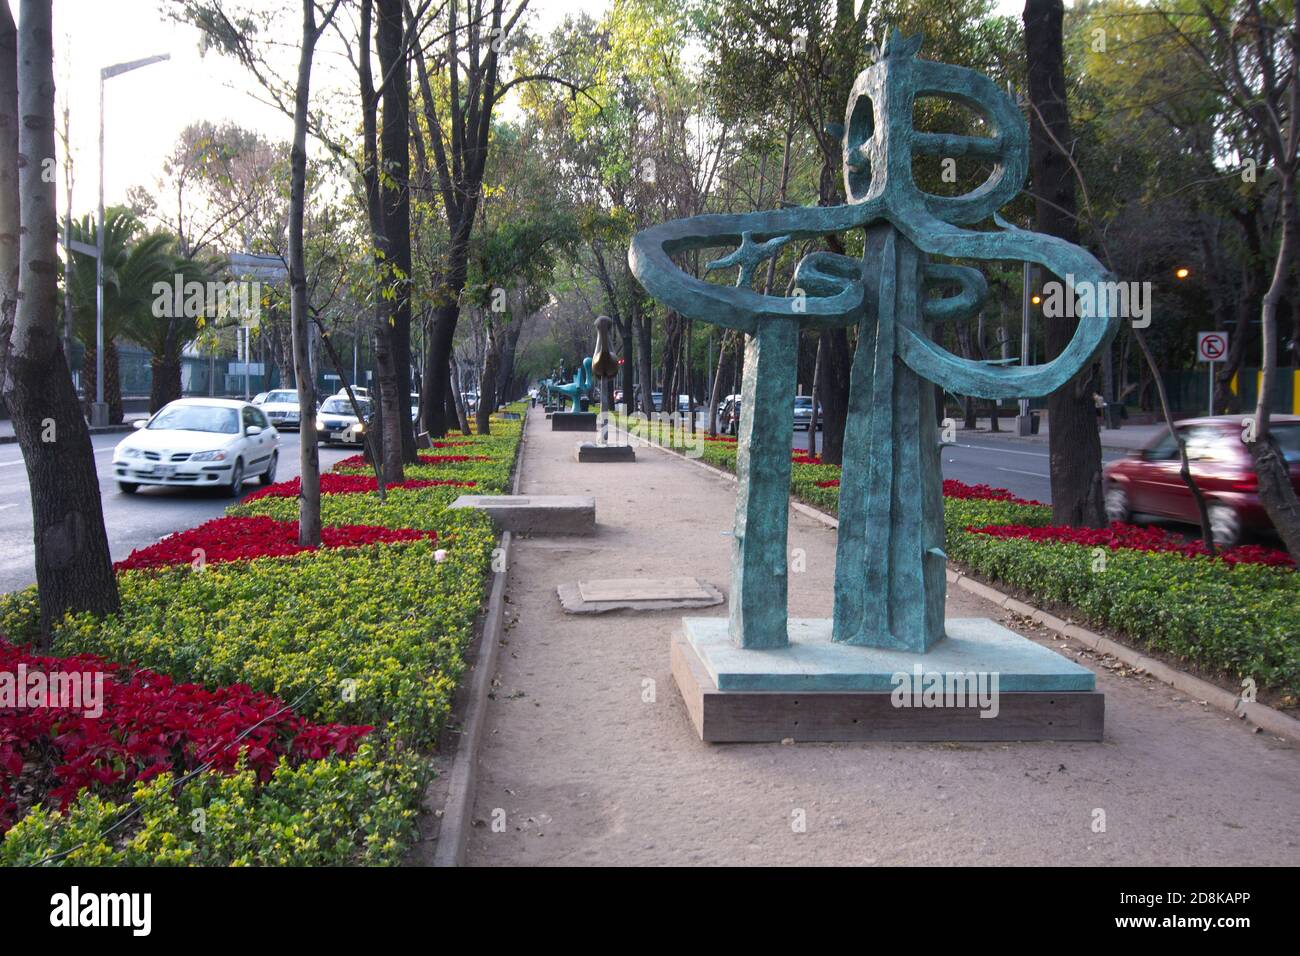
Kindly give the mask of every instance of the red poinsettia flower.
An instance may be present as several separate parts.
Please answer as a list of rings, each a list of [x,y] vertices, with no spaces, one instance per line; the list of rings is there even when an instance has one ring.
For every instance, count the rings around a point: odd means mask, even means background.
[[[321,494],[344,494],[377,492],[377,483],[373,475],[360,475],[338,474],[326,472],[320,475]],[[290,480],[273,484],[245,496],[244,502],[270,497],[297,497],[301,490],[301,479],[297,477]],[[439,486],[474,487],[477,482],[436,479],[411,479],[399,483],[387,484],[388,489],[398,488],[403,489]]]
[[[209,689],[199,684],[177,683],[163,674],[120,667],[91,655],[61,657],[41,656],[0,639],[0,672],[26,674],[25,687],[34,686],[32,675],[41,674],[49,687],[79,688],[78,699],[46,696],[37,701],[28,694],[0,712],[0,834],[13,824],[18,809],[15,794],[26,794],[65,810],[84,787],[111,798],[124,798],[133,784],[170,771],[179,775],[204,766],[226,774],[234,771],[241,754],[261,780],[267,780],[283,756],[293,764],[337,754],[349,755],[372,727],[314,723],[294,713],[278,698],[238,685]]]
[[[171,535],[152,545],[134,551],[125,559],[114,564],[118,570],[135,570],[196,563],[208,564],[272,556],[279,557],[314,550],[298,544],[298,523],[291,521],[281,521],[264,516],[217,518],[194,528]],[[436,539],[436,532],[368,526],[349,525],[322,528],[322,546],[329,548],[359,547],[372,544],[431,539]]]

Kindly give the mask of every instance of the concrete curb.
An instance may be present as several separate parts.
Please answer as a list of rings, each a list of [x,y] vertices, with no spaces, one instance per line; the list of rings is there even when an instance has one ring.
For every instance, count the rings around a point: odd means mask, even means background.
[[[509,574],[512,531],[503,531],[499,540],[506,571],[495,572],[480,637],[479,656],[474,664],[466,698],[466,712],[460,739],[448,775],[447,792],[432,861],[434,867],[458,867],[464,864],[476,790],[478,755],[484,733],[487,706],[504,626],[504,599]],[[516,455],[512,494],[518,494],[524,453],[525,431],[521,433]]]
[[[1144,672],[1197,701],[1202,701],[1225,712],[1246,720],[1263,731],[1300,743],[1300,721],[1264,704],[1245,701],[1216,685],[1143,654],[1134,649],[1067,621],[1003,593],[961,571],[947,571],[949,582],[1004,609],[1028,618],[1041,625],[1100,654],[1110,655],[1132,668]],[[797,511],[831,528],[838,528],[838,519],[791,497],[791,506]],[[683,460],[735,481],[735,475],[698,459],[688,458],[680,453],[632,436],[633,440],[676,456]]]

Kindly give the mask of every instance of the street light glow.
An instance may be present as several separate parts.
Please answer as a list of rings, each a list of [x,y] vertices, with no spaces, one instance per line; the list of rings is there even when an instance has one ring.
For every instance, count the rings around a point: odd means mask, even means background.
[[[1175,277],[1181,280],[1189,277],[1190,271],[1187,267],[1179,267],[1175,272]]]

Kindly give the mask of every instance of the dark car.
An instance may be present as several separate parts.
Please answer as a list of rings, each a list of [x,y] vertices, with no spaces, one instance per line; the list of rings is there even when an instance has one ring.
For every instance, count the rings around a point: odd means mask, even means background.
[[[1248,415],[1190,419],[1174,425],[1186,445],[1191,473],[1206,500],[1215,543],[1228,548],[1239,542],[1245,532],[1271,530],[1271,523],[1259,500],[1257,474],[1242,434],[1251,425]],[[1137,515],[1190,523],[1200,523],[1195,499],[1180,475],[1180,457],[1176,440],[1166,431],[1142,450],[1107,465],[1104,470],[1106,510],[1110,521],[1128,521]],[[1288,463],[1292,484],[1300,493],[1300,416],[1273,416],[1269,426]]]

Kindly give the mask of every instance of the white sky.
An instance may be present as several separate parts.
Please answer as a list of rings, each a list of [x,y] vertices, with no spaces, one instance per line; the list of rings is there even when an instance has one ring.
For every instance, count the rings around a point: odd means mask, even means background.
[[[60,114],[65,102],[69,105],[74,178],[73,209],[76,217],[94,209],[97,189],[97,155],[98,71],[103,66],[169,52],[171,60],[110,79],[106,86],[105,192],[107,205],[122,202],[130,185],[142,185],[153,191],[164,161],[185,126],[202,118],[217,123],[231,120],[281,142],[291,137],[290,119],[257,99],[261,92],[252,78],[230,58],[211,53],[200,58],[197,30],[171,22],[161,11],[170,6],[167,0],[54,0],[55,74]],[[340,57],[336,38],[327,35],[318,54],[313,93],[351,88],[350,66]],[[542,31],[558,25],[566,14],[583,11],[596,15],[608,6],[608,0],[533,0],[530,6]],[[269,9],[288,10],[289,44],[297,43],[297,3],[292,0],[263,0]],[[998,13],[1019,13],[1023,0],[997,0]],[[296,50],[287,45],[284,51],[286,76],[296,64]],[[65,204],[61,194],[59,206],[61,215]]]

